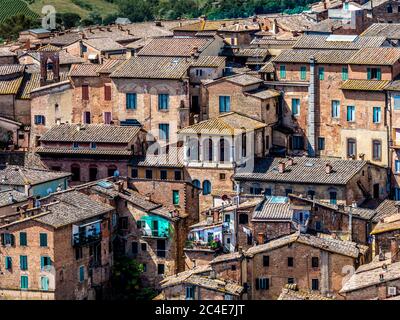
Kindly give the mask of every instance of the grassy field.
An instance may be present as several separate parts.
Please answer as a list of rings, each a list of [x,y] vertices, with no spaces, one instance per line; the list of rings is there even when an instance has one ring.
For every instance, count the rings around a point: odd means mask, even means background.
[[[38,17],[37,13],[33,12],[28,6],[27,3],[22,0],[0,0],[0,23],[1,23],[7,18],[13,16],[17,14],[22,13],[29,17],[33,18],[37,18]]]
[[[83,18],[87,17],[90,11],[75,4],[70,0],[36,0],[28,6],[35,12],[41,14],[42,7],[45,5],[51,5],[55,7],[56,11],[61,13],[70,12],[79,14]],[[92,6],[94,10],[98,12],[104,17],[110,14],[116,13],[117,8],[114,4],[107,2],[103,0],[80,0]],[[6,0],[0,0],[1,2]]]

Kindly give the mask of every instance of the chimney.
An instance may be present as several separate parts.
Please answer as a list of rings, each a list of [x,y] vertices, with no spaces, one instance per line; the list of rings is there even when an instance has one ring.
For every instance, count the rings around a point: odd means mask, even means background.
[[[33,197],[29,197],[28,200],[28,204],[27,209],[33,209],[35,206],[35,199]]]
[[[399,262],[400,262],[400,258],[399,245],[398,241],[396,237],[392,237],[390,240],[390,244],[391,260],[392,263]]]
[[[294,163],[294,159],[291,157],[289,157],[287,161],[287,165],[289,166],[293,166]]]
[[[323,3],[324,10],[328,9],[327,8],[327,2],[328,1],[324,0]]]
[[[364,161],[365,157],[365,154],[364,153],[360,153],[359,156],[360,160],[363,161]]]
[[[213,222],[215,223],[219,221],[219,212],[218,210],[214,210],[213,213]]]
[[[265,237],[264,233],[260,232],[257,234],[257,236],[258,244],[260,245],[265,243]]]
[[[155,26],[160,27],[162,26],[162,24],[160,20],[156,20],[155,22]]]
[[[284,161],[280,161],[278,164],[278,170],[280,174],[281,172],[281,174],[285,172],[285,167],[286,165]]]
[[[327,174],[331,174],[332,172],[332,165],[330,163],[326,163],[325,168],[325,173]]]

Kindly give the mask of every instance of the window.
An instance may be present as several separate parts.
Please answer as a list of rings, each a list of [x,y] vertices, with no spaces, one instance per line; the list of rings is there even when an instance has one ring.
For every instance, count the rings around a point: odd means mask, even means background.
[[[50,257],[46,256],[41,256],[41,270],[50,269],[48,268],[52,265]]]
[[[77,142],[73,142],[73,147],[72,145],[73,149],[78,149],[79,147],[79,143]]]
[[[264,191],[264,195],[267,196],[271,196],[272,194],[272,189],[270,188],[266,188]]]
[[[160,275],[164,274],[165,269],[165,265],[163,264],[158,264],[157,268],[158,270],[158,274]]]
[[[294,284],[295,282],[294,278],[288,278],[287,281],[288,284]]]
[[[300,79],[302,80],[306,80],[307,68],[305,66],[301,66],[300,71]]]
[[[292,149],[296,150],[300,150],[304,148],[304,140],[303,136],[293,136],[293,140],[292,140],[293,142]]]
[[[46,291],[50,290],[49,289],[49,278],[45,276],[41,276],[41,290]]]
[[[247,140],[246,133],[243,133],[242,136],[242,157],[246,157],[247,153]]]
[[[20,279],[20,288],[23,289],[28,289],[28,276],[24,275],[22,275]]]
[[[6,256],[5,259],[5,269],[8,270],[12,270],[12,258],[10,256]]]
[[[259,183],[253,183],[251,187],[250,188],[250,194],[256,194],[254,195],[260,194],[262,193],[262,189]]]
[[[175,171],[174,172],[174,179],[179,181],[180,180],[182,179],[181,171],[177,170]]]
[[[168,141],[169,139],[169,124],[159,124],[159,138],[160,140],[164,140]]]
[[[95,142],[91,142],[90,145],[90,149],[96,149],[97,147],[96,143]]]
[[[226,112],[230,112],[230,96],[219,96],[219,112],[222,113]]]
[[[255,282],[256,288],[256,290],[269,290],[269,279],[267,278],[256,278]]]
[[[316,221],[315,224],[315,230],[320,231],[322,231],[322,225],[321,221]]]
[[[294,98],[296,99],[292,99],[292,115],[294,116],[298,116],[300,113],[300,99]]]
[[[349,8],[349,3],[347,2],[346,1],[343,5],[345,10],[348,10]]]
[[[83,255],[83,252],[82,247],[76,247],[75,250],[75,256],[76,260],[78,260],[82,259]]]
[[[332,100],[331,105],[331,114],[332,118],[340,118],[340,101],[336,100]]]
[[[28,260],[26,255],[21,255],[20,258],[20,270],[24,271],[28,270]]]
[[[319,258],[317,257],[312,257],[311,262],[312,269],[313,268],[318,268],[319,266]]]
[[[269,267],[269,256],[265,256],[264,254],[263,259],[263,266],[265,267]]]
[[[310,199],[314,199],[315,195],[315,191],[313,190],[309,190],[307,193],[307,194]]]
[[[312,279],[312,290],[319,290],[319,280],[317,279]]]
[[[27,246],[27,233],[25,232],[20,232],[19,237],[20,235],[20,246]]]
[[[127,230],[128,228],[128,217],[120,217],[118,221],[119,225],[119,228],[123,230]]]
[[[126,96],[126,109],[136,109],[137,107],[137,94],[135,93],[127,93]]]
[[[167,171],[165,170],[160,170],[160,179],[162,180],[166,180],[167,178]]]
[[[203,70],[201,69],[196,69],[196,75],[197,77],[201,77],[203,74]]]
[[[287,266],[289,267],[293,267],[294,265],[294,261],[293,257],[288,257],[287,260]]]
[[[147,251],[147,244],[143,242],[141,244],[141,250],[143,251]]]
[[[380,123],[381,121],[381,107],[373,107],[373,123]]]
[[[104,87],[104,100],[106,101],[110,101],[111,99],[111,85],[107,84],[105,84]]]
[[[201,188],[201,185],[199,180],[196,179],[192,181],[192,183],[195,187],[200,188]]]
[[[396,201],[399,201],[400,199],[400,188],[395,188],[395,197],[394,197]]]
[[[145,263],[142,264],[143,270],[143,272],[147,272],[147,264]]]
[[[186,300],[190,300],[194,299],[194,288],[193,286],[189,286],[187,287],[186,288]]]
[[[393,13],[393,8],[391,4],[388,4],[386,8],[387,9],[387,13]]]
[[[347,106],[347,121],[350,122],[354,122],[355,120],[355,106]]]
[[[89,85],[87,84],[83,84],[82,87],[82,100],[87,100],[85,101],[89,100]]]
[[[349,158],[357,156],[356,155],[356,140],[352,138],[351,138],[347,140],[347,155]]]
[[[132,253],[133,255],[137,255],[138,251],[138,244],[135,240],[133,243],[132,241]]]
[[[167,110],[169,107],[169,94],[159,94],[158,97],[158,106],[159,110]]]
[[[394,96],[394,110],[398,110],[396,111],[400,110],[400,96]]]
[[[34,121],[35,125],[45,125],[45,116],[41,115],[35,115],[34,117]]]
[[[85,279],[85,268],[84,266],[80,266],[79,269],[79,282],[83,282]]]
[[[348,80],[348,67],[342,67],[342,80],[344,81]]]
[[[83,123],[86,124],[90,124],[91,122],[91,113],[88,111],[87,111],[83,113]]]
[[[111,124],[112,120],[112,116],[111,112],[104,112],[104,123],[107,124]]]
[[[335,191],[331,191],[330,193],[329,191],[330,199],[330,204],[336,205],[337,203],[337,192]]]
[[[133,178],[137,178],[138,176],[138,169],[136,168],[132,168],[131,171],[131,177]]]
[[[289,194],[293,194],[293,190],[290,188],[289,188],[285,189],[286,198]]]
[[[166,254],[166,241],[163,239],[158,239],[157,242],[157,257],[165,258]],[[153,228],[153,229],[157,231],[157,229],[154,225]]]
[[[71,164],[72,181],[80,181],[80,166],[77,164],[73,164],[72,166]]]
[[[382,148],[381,141],[379,140],[373,140],[372,145],[373,150],[372,155],[373,160],[380,161],[382,157]]]
[[[47,242],[47,234],[45,233],[40,233],[40,247],[47,247],[48,243]]]
[[[180,198],[179,196],[179,192],[180,191],[176,190],[171,191],[173,192],[172,199],[173,197],[172,201],[173,199],[173,205],[179,205]]]
[[[323,137],[318,137],[318,149],[320,150],[324,150],[325,148],[325,138]]]
[[[239,224],[248,224],[248,215],[244,213],[240,213],[242,214],[239,214]]]
[[[381,69],[379,68],[367,68],[367,79],[370,80],[381,80]]]
[[[146,179],[152,179],[153,177],[153,171],[150,169],[146,169],[145,174]]]
[[[319,67],[318,72],[319,80],[324,80],[324,69],[323,67]]]
[[[400,160],[395,160],[395,173],[400,173]]]
[[[204,180],[203,183],[203,195],[207,195],[211,193],[211,182],[208,180]]]
[[[280,78],[282,79],[286,79],[286,67],[285,65],[281,65],[280,68]]]

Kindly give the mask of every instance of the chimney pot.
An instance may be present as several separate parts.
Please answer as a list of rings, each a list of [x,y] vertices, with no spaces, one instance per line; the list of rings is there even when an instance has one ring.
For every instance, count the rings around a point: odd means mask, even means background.
[[[293,166],[294,162],[294,159],[291,157],[289,157],[287,163],[288,166]]]
[[[257,237],[258,239],[258,244],[260,245],[265,243],[265,237],[264,233],[260,232],[257,236],[259,237]]]
[[[327,163],[325,167],[325,170],[326,174],[331,174],[332,172],[332,165],[329,163]]]

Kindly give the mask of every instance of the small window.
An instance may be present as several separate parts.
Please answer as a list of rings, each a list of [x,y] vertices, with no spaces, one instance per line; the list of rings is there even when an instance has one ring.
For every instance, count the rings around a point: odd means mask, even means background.
[[[294,278],[290,277],[289,279],[288,277],[287,283],[290,284],[294,284],[295,282]]]
[[[89,100],[89,85],[87,84],[83,84],[82,87],[82,100],[86,100],[85,101]]]
[[[49,278],[45,276],[42,276],[40,277],[41,281],[41,290],[46,291],[50,290],[49,289]]]
[[[332,100],[331,105],[331,116],[336,119],[340,118],[340,101],[336,100]]]
[[[147,251],[147,244],[143,242],[141,244],[141,250],[143,251]]]
[[[299,116],[300,114],[300,99],[296,98],[292,99],[292,115],[295,116]]]
[[[381,121],[381,107],[373,107],[373,123],[380,123]]]
[[[286,67],[285,65],[281,65],[280,68],[280,78],[282,79],[286,79]]]
[[[292,257],[288,257],[287,260],[287,266],[289,267],[293,267],[294,265],[294,258]]]
[[[263,266],[265,267],[269,267],[269,262],[270,264],[269,258],[271,257],[267,256],[264,255],[263,258]]]
[[[126,96],[126,109],[131,110],[136,109],[137,107],[137,97],[136,93],[127,93]]]
[[[293,194],[293,189],[289,188],[285,189],[286,198],[289,194]]]
[[[76,247],[75,250],[75,259],[78,260],[82,259],[83,255],[83,252],[82,247]]]
[[[131,177],[133,178],[137,178],[138,176],[138,169],[136,168],[132,168],[131,171]]]
[[[120,217],[118,221],[119,227],[119,229],[123,230],[127,230],[128,228],[129,223],[128,218],[129,217]]]
[[[29,285],[28,276],[24,275],[22,275],[20,279],[20,288],[22,289],[26,289],[24,290],[28,289]]]
[[[169,139],[169,124],[159,124],[159,139],[162,140],[168,141]]]
[[[5,269],[8,270],[12,270],[12,257],[8,256],[6,256],[5,259]]]
[[[40,233],[40,247],[46,247],[48,246],[47,235],[46,233]]]
[[[336,205],[337,203],[337,192],[333,191],[332,191],[329,193],[330,197],[330,204]]]
[[[315,223],[315,227],[316,231],[322,231],[322,225],[321,221],[316,221]]]
[[[301,66],[300,71],[300,79],[302,80],[306,80],[307,70],[306,66]]]
[[[324,69],[323,67],[319,67],[318,71],[319,79],[320,80],[324,80]]]
[[[146,179],[152,179],[153,177],[153,171],[150,169],[146,169],[145,174]]]
[[[344,81],[348,80],[348,67],[343,67],[342,70],[342,80]]]
[[[173,197],[172,195],[173,201],[173,205],[179,205],[180,200],[179,191],[177,190],[173,190]]]
[[[79,269],[79,282],[83,282],[85,279],[85,268],[84,266],[80,266]]]
[[[104,100],[106,101],[110,101],[111,99],[111,85],[107,84],[105,84],[104,87]]]
[[[178,181],[181,180],[182,180],[182,175],[180,170],[176,170],[174,173],[174,179]]]
[[[381,141],[379,140],[373,140],[372,145],[373,150],[372,155],[373,160],[378,161],[380,161],[382,158],[382,148]]]
[[[257,278],[256,281],[256,290],[269,290],[269,279],[267,278]]]
[[[219,175],[219,179],[222,180],[226,180],[226,174],[224,173],[220,173]]]
[[[21,271],[25,271],[28,270],[28,259],[26,255],[21,255],[20,258],[20,269]]]
[[[248,215],[244,213],[240,213],[242,214],[239,214],[239,224],[248,224]]]
[[[87,111],[83,113],[83,123],[86,124],[90,124],[91,122],[91,113],[88,111]]]
[[[355,122],[356,115],[355,114],[355,106],[347,106],[347,121],[350,122]]]
[[[79,143],[77,142],[73,142],[73,147],[72,145],[73,149],[78,149],[79,147]]]
[[[41,256],[41,270],[47,270],[51,267],[52,263],[50,257],[46,256]]]
[[[318,149],[320,150],[324,150],[325,148],[325,138],[323,137],[318,137]]]
[[[167,171],[165,170],[160,170],[160,179],[163,180],[167,180]]]
[[[230,96],[219,96],[219,112],[221,113],[230,112]]]
[[[169,94],[159,94],[158,97],[158,106],[159,110],[167,110],[169,107]]]
[[[45,116],[43,115],[35,115],[34,117],[34,121],[35,125],[45,125]]]
[[[207,195],[211,193],[211,182],[208,180],[204,180],[203,183],[203,195]]]
[[[145,263],[142,264],[143,270],[143,272],[147,272],[147,264]]]
[[[311,262],[312,268],[318,268],[319,266],[319,258],[317,257],[312,257]]]
[[[367,68],[367,79],[370,80],[381,80],[381,69],[379,68]]]
[[[193,286],[189,286],[187,287],[186,288],[186,300],[193,300],[194,298],[194,288]]]
[[[304,138],[305,137],[296,135],[292,137],[292,149],[295,150],[300,150],[304,149]]]
[[[158,269],[158,273],[159,275],[163,275],[165,271],[165,265],[163,264],[158,264],[158,268],[156,269]]]
[[[349,158],[353,158],[356,157],[356,140],[352,138],[351,138],[347,140],[347,155]]]
[[[312,279],[312,290],[316,290],[315,291],[319,290],[319,280],[317,279]]]
[[[25,232],[20,232],[20,246],[27,246],[27,233]]]
[[[138,244],[135,240],[133,243],[132,241],[132,253],[133,255],[137,255],[138,251]]]

